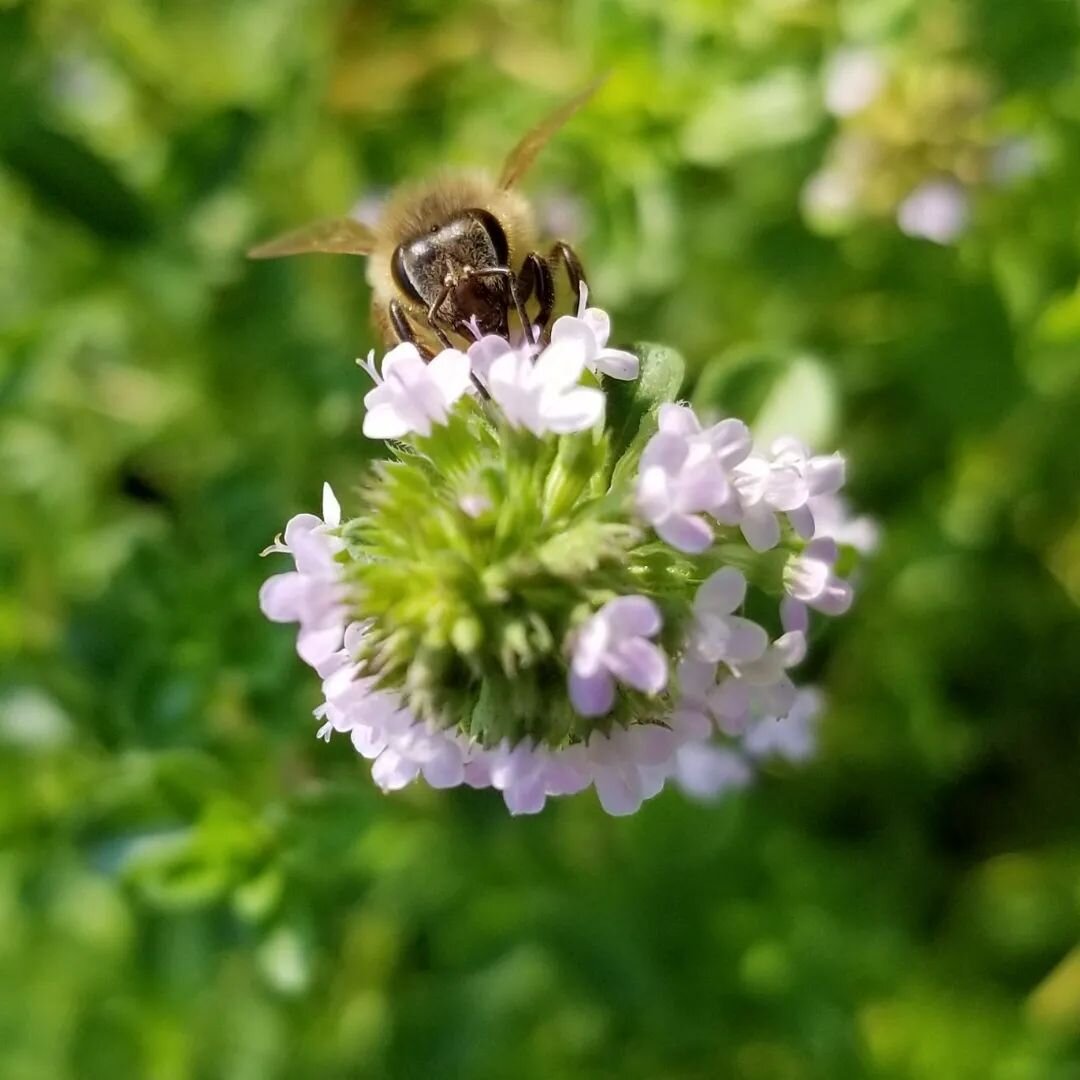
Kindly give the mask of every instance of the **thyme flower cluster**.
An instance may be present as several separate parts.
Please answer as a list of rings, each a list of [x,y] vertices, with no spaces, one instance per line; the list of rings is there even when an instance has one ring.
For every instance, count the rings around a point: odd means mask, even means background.
[[[819,696],[796,688],[789,674],[806,656],[810,612],[840,615],[852,604],[848,551],[818,527],[817,517],[835,521],[845,465],[840,455],[816,455],[792,438],[756,449],[747,425],[731,417],[708,426],[678,398],[683,364],[669,349],[646,345],[629,352],[608,347],[610,320],[583,297],[577,315],[560,317],[544,347],[483,336],[465,351],[446,349],[427,363],[409,343],[361,363],[376,384],[365,397],[364,435],[387,441],[387,457],[368,471],[346,517],[327,486],[321,515],[294,516],[270,550],[290,554],[295,569],[269,578],[261,592],[262,609],[270,620],[299,623],[298,653],[322,678],[319,737],[346,736],[371,765],[374,782],[390,792],[421,778],[432,787],[495,787],[512,813],[537,813],[548,798],[593,788],[609,814],[630,814],[672,779],[700,798],[747,783],[762,757],[806,758],[812,751]]]

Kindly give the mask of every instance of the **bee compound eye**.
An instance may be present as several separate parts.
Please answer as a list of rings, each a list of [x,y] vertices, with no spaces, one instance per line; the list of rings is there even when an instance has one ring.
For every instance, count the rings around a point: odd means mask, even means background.
[[[509,255],[508,241],[505,231],[495,215],[486,210],[480,209],[475,209],[469,212],[483,227],[492,245],[498,265],[504,267],[508,265]]]
[[[396,285],[406,297],[418,303],[423,303],[423,300],[408,272],[406,261],[407,257],[403,246],[399,245],[394,252],[391,263],[391,274]]]

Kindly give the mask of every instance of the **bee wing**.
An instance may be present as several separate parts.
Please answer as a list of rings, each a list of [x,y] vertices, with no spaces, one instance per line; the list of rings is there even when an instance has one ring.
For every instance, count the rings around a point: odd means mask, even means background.
[[[373,233],[368,227],[351,218],[338,218],[315,222],[291,231],[254,247],[248,251],[248,257],[255,259],[266,259],[308,253],[325,253],[363,255],[371,252],[374,242]]]
[[[538,154],[557,131],[583,106],[590,100],[607,79],[606,74],[592,82],[582,91],[547,116],[523,136],[506,158],[499,180],[499,186],[504,189],[512,187],[531,166]]]

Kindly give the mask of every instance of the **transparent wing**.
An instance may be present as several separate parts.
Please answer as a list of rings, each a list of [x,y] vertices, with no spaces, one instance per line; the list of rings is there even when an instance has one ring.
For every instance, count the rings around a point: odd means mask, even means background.
[[[254,247],[247,254],[252,259],[267,259],[309,253],[326,253],[360,255],[368,254],[373,248],[373,234],[368,227],[351,218],[340,218],[316,222],[289,232]]]
[[[527,133],[510,152],[505,161],[499,180],[499,186],[505,189],[513,186],[531,166],[538,154],[557,131],[584,105],[592,98],[607,78],[605,74],[588,85],[585,89],[548,115]]]

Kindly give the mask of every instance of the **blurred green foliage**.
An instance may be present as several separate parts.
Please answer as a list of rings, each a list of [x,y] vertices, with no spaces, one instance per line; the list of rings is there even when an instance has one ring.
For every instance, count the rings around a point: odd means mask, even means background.
[[[1080,174],[1080,19],[1068,0],[165,0],[5,0],[0,16],[0,1075],[11,1080],[354,1077],[989,1078],[1056,1080],[1080,1076]],[[378,794],[348,744],[313,740],[317,685],[293,654],[292,634],[258,615],[256,589],[270,568],[256,557],[290,513],[315,507],[324,477],[348,499],[369,449],[359,435],[364,379],[350,361],[373,344],[361,263],[341,258],[249,265],[242,251],[265,233],[346,207],[444,163],[495,163],[532,119],[605,68],[611,82],[546,153],[526,188],[586,257],[596,300],[613,312],[618,337],[668,341],[686,354],[696,403],[739,411],[849,453],[855,498],[885,529],[854,612],[821,641],[811,672],[830,695],[820,760],[719,806],[698,806],[669,790],[628,821],[605,818],[590,795],[553,804],[539,819],[510,820],[491,792]],[[972,222],[951,247],[905,237],[893,206],[924,170],[975,160],[1020,137],[1034,164],[1005,183],[978,169],[966,176]],[[867,204],[844,226],[807,222],[801,192],[846,131],[885,145]],[[898,74],[875,112],[837,120],[822,108],[822,71],[834,50],[851,43],[878,48]]]

